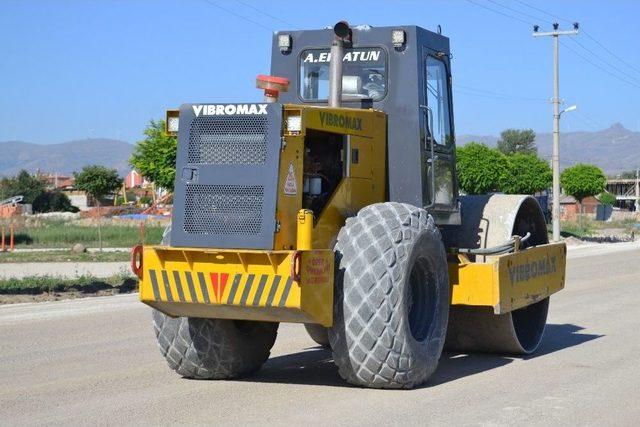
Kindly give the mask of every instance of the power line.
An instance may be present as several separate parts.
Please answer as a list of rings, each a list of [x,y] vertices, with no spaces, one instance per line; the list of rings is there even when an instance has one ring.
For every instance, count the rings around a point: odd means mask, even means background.
[[[519,0],[515,0],[516,2],[521,4],[525,6],[549,16],[557,20],[564,21],[568,23],[573,23],[573,21],[562,18],[557,16],[537,7],[531,5],[523,1]]]
[[[580,46],[580,47],[586,51],[599,60],[600,60],[608,64],[609,66],[617,71],[622,74],[639,83],[640,83],[640,80],[636,77],[632,75],[627,73],[623,70],[610,63],[603,60],[599,55],[588,48],[578,41],[578,40],[573,39],[571,40]]]
[[[201,0],[208,4],[229,14],[248,22],[258,26],[271,32],[274,32],[275,30],[259,22],[253,20],[237,13],[224,7],[212,2],[208,0]]]
[[[570,120],[572,121],[577,120],[588,127],[590,129],[596,131],[594,130],[598,130],[593,124],[587,121],[583,118],[579,116],[575,115],[570,115]]]
[[[587,120],[592,123],[599,129],[601,129],[605,127],[600,123],[589,116],[578,110],[577,110],[573,113],[576,114],[582,117],[582,118]]]
[[[640,69],[626,61],[608,48],[602,43],[589,33],[583,29],[581,32],[603,49],[610,55],[625,65],[632,69],[636,72],[640,73]],[[540,8],[531,5],[521,0],[514,0],[517,2],[525,6],[537,11],[545,14],[559,20],[571,23],[572,21],[559,17]]]
[[[592,40],[612,56],[629,67],[636,71],[640,73],[640,69],[639,69],[627,62],[617,55],[610,50],[600,42],[588,33],[587,32],[583,30],[582,32],[589,38]]]
[[[561,42],[562,45],[579,57],[588,63],[604,72],[609,75],[619,80],[637,88],[640,88],[640,86],[633,82],[625,79],[619,76],[612,73],[608,70],[598,64],[595,63],[572,48],[568,44]]]
[[[283,24],[287,25],[291,27],[295,27],[296,26],[276,16],[270,14],[254,6],[249,3],[239,0],[235,0],[236,2],[245,6],[259,13]]]
[[[499,100],[508,101],[516,101],[516,99],[511,98],[507,97],[490,95],[486,94],[477,93],[458,88],[454,87],[453,90],[455,93],[464,95],[468,95],[482,98]]]
[[[472,0],[466,0],[467,2],[472,4],[478,7],[480,7],[493,12],[501,15],[505,17],[519,21],[528,25],[533,25],[532,23],[524,20],[520,18],[500,11],[487,6],[476,2]]]
[[[454,88],[461,89],[468,91],[473,91],[478,92],[481,94],[490,95],[496,97],[508,98],[513,99],[531,101],[536,101],[547,102],[549,99],[541,98],[529,97],[497,92],[474,88],[469,86],[461,85],[454,82]]]
[[[540,19],[540,18],[530,14],[521,11],[510,7],[500,3],[494,0],[487,0],[487,1],[505,9],[512,11],[532,19],[545,22],[550,24],[553,22],[544,19]]]

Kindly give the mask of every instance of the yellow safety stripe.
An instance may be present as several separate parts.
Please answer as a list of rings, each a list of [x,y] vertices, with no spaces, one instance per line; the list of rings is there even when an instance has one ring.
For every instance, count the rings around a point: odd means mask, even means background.
[[[154,301],[177,302],[184,302],[264,307],[285,307],[292,294],[293,281],[291,277],[279,275],[265,274],[234,274],[232,280],[228,273],[209,272],[173,271],[148,269]]]

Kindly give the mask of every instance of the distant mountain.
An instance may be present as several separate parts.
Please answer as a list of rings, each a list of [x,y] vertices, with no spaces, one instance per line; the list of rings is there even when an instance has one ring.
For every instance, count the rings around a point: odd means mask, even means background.
[[[109,139],[84,139],[57,144],[43,145],[19,141],[0,142],[0,176],[9,176],[14,175],[22,169],[32,172],[39,170],[45,173],[56,173],[66,174],[80,170],[87,165],[96,164],[114,168],[123,176],[129,172],[128,160],[135,146],[124,141]]]
[[[625,170],[634,170],[640,166],[640,132],[636,132],[626,129],[618,122],[606,129],[592,132],[583,131],[577,132],[560,132],[560,164],[561,168],[569,167],[579,162],[596,164],[607,174],[614,175]],[[544,158],[550,158],[552,150],[552,133],[537,133],[536,144],[540,156]],[[458,135],[456,139],[459,146],[472,141],[481,142],[491,146],[497,146],[498,137],[489,135]]]
[[[109,139],[84,139],[57,144],[42,145],[18,141],[0,142],[0,176],[14,175],[23,168],[31,172],[38,170],[47,173],[69,173],[80,170],[84,165],[97,164],[116,168],[121,175],[126,175],[129,170],[128,162],[134,146],[124,141]],[[560,142],[560,159],[561,168],[568,167],[578,162],[595,163],[608,174],[614,175],[625,170],[634,170],[640,166],[640,132],[634,132],[624,128],[621,124],[616,123],[606,129],[592,132],[562,132]],[[552,133],[537,133],[536,144],[540,157],[550,158],[552,145]],[[496,146],[499,137],[491,135],[463,135],[457,135],[457,145],[463,145],[471,141],[481,142],[491,146]]]

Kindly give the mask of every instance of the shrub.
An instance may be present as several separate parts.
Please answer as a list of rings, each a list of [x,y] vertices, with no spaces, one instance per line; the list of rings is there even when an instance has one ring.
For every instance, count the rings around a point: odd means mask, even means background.
[[[501,190],[508,194],[532,194],[546,189],[550,187],[552,183],[552,172],[547,162],[541,159],[536,154],[526,154],[516,153],[507,157],[508,163],[507,173],[503,178],[501,185]]]
[[[68,197],[63,193],[54,189],[53,191],[46,191],[37,196],[33,202],[33,210],[40,213],[49,212],[78,212],[78,208],[72,205]]]
[[[500,187],[503,182],[507,173],[508,165],[506,157],[496,149],[492,149],[484,144],[472,142],[462,147],[457,148],[457,167],[459,183],[460,188],[467,194],[482,194],[490,192],[500,191]]]

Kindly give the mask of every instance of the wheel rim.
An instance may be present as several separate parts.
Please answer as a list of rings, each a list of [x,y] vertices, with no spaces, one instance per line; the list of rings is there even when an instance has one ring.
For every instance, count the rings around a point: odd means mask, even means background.
[[[409,313],[408,318],[410,330],[413,337],[420,342],[425,340],[429,335],[435,314],[436,297],[428,262],[424,259],[418,259],[413,266],[409,278]]]

